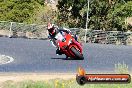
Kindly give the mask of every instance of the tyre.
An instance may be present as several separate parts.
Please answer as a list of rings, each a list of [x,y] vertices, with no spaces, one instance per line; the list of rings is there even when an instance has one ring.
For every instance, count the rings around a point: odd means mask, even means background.
[[[84,58],[82,54],[74,47],[71,47],[71,51],[75,54],[75,58],[78,59],[79,59],[83,60]]]
[[[76,77],[76,80],[79,85],[84,85],[86,82],[86,78],[83,76],[80,76]]]

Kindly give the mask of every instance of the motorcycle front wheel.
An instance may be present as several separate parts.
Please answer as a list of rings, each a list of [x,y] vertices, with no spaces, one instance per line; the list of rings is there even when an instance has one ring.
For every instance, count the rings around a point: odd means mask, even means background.
[[[74,47],[71,47],[71,50],[74,54],[76,59],[80,59],[83,60],[84,58],[82,54]]]

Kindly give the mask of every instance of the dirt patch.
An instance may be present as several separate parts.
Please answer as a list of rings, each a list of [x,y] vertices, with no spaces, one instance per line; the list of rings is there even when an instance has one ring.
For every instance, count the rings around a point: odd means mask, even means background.
[[[127,17],[126,21],[128,22],[126,23],[132,26],[132,17]]]
[[[13,35],[13,33],[8,30],[0,30],[0,35],[6,36]]]
[[[71,79],[76,77],[76,74],[72,73],[0,73],[0,84],[6,81],[11,81],[18,82],[26,80],[41,81],[53,79],[57,79],[57,78],[61,79],[65,79],[66,80]]]

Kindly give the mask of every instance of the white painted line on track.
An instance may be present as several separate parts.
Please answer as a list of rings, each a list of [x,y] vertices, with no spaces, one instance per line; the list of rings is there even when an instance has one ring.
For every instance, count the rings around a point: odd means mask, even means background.
[[[12,57],[4,55],[0,55],[0,65],[7,64],[13,62],[14,60]]]

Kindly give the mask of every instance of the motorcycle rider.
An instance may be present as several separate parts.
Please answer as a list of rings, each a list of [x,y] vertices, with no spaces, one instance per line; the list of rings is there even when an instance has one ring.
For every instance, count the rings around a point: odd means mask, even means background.
[[[58,45],[57,44],[57,40],[61,40],[64,35],[65,31],[67,34],[71,34],[73,36],[71,33],[71,31],[69,29],[65,28],[60,28],[56,26],[56,28],[54,24],[48,23],[48,29],[47,27],[49,35],[48,37],[51,41],[53,45],[57,48],[56,52],[57,56],[59,53],[59,55],[63,54],[60,50]],[[60,34],[62,35],[58,35],[58,33]],[[63,41],[63,40],[62,39],[62,41]]]

